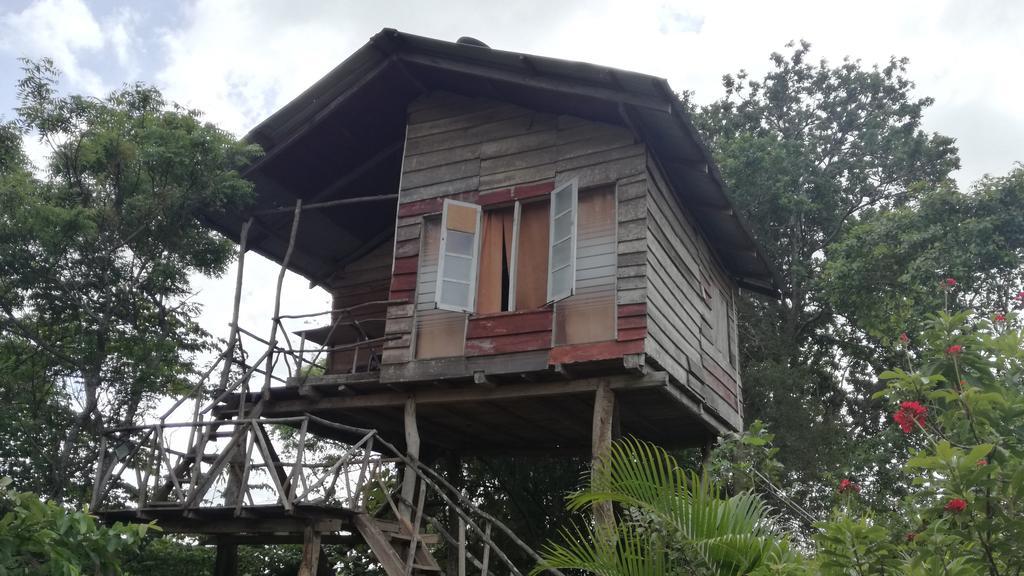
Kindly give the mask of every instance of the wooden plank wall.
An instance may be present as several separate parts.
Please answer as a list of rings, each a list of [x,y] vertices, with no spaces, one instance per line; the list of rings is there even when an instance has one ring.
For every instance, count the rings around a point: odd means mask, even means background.
[[[572,117],[544,114],[506,103],[439,92],[425,95],[410,105],[396,230],[394,272],[391,283],[391,298],[413,298],[423,217],[438,214],[446,197],[486,205],[549,194],[555,185],[578,177],[580,188],[612,183],[617,184],[619,233],[619,341],[629,349],[641,350],[646,326],[644,286],[646,219],[646,149],[627,129]],[[467,356],[500,355],[550,347],[550,329],[543,331],[537,327],[545,322],[550,328],[550,309],[502,318],[472,318],[468,327]],[[384,366],[409,363],[412,359],[413,306],[392,306],[388,313],[387,333],[400,336],[386,345]],[[402,369],[407,378],[411,370]]]
[[[336,310],[374,301],[388,300],[391,280],[393,243],[389,240],[357,260],[351,263],[333,277],[329,284],[332,295],[332,308]],[[351,318],[365,322],[364,326],[371,337],[383,336],[385,324],[376,320],[385,318],[387,310],[385,306],[368,306],[353,312]],[[348,372],[352,366],[352,351],[329,352],[328,365],[328,372]],[[360,351],[360,364],[364,363],[367,351]],[[340,335],[349,334],[352,330],[336,330]]]
[[[730,364],[729,357],[715,348],[711,335],[713,312],[704,296],[704,287],[720,288],[734,300],[737,290],[736,285],[723,274],[722,267],[688,212],[684,211],[654,161],[648,163],[648,231],[646,257],[647,271],[647,353],[655,361],[704,400],[707,406],[736,429],[742,428],[742,398],[738,369]],[[735,317],[730,317],[729,328],[735,343]]]

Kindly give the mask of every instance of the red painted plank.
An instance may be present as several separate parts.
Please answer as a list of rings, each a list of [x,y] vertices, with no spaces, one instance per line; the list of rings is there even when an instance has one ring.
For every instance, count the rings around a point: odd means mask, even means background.
[[[465,356],[482,356],[547,349],[551,347],[551,332],[537,332],[535,333],[502,335],[488,338],[467,339],[465,349]]]
[[[452,196],[433,198],[400,204],[398,210],[398,217],[402,218],[407,217],[441,212],[443,205],[445,199],[450,199],[473,203],[477,203],[478,199],[479,193],[475,191],[450,195]]]
[[[506,188],[480,194],[478,198],[478,203],[483,206],[510,202],[514,199],[511,188]]]
[[[647,324],[647,316],[636,316],[622,317],[620,316],[617,323],[620,333],[623,330],[627,329],[646,328]]]
[[[410,274],[397,274],[392,278],[390,290],[392,291],[406,291],[415,289],[417,275],[414,273]]]
[[[644,351],[644,340],[634,340],[627,342],[618,342],[614,341],[564,346],[553,348],[549,355],[549,364],[570,364],[580,362],[620,358],[625,355],[640,353]]]
[[[647,333],[646,327],[624,329],[620,326],[617,336],[617,340],[621,342],[635,340],[642,340],[646,337]]]
[[[513,192],[513,196],[518,199],[523,199],[549,195],[554,189],[555,184],[554,181],[545,182],[516,186]]]
[[[641,303],[639,304],[634,304],[618,305],[618,317],[621,318],[635,316],[646,316],[646,303]]]
[[[415,294],[414,290],[406,290],[398,291],[392,290],[389,295],[389,300],[406,300],[412,302]]]
[[[394,259],[394,268],[393,273],[395,274],[416,273],[418,269],[418,257],[411,256],[409,257],[399,257]]]
[[[510,312],[470,317],[467,332],[467,339],[478,338],[484,338],[501,335],[535,333],[540,332],[552,332],[552,310],[541,309],[522,312]]]

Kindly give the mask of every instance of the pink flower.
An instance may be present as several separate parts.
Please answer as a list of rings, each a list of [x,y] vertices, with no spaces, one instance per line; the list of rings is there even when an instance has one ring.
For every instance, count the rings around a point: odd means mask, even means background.
[[[994,317],[994,321],[997,322],[1003,322],[1007,319],[1006,318],[1004,314],[996,314]]]
[[[916,538],[917,534],[914,532],[907,532],[905,536],[905,540],[908,542],[913,542]]]
[[[959,355],[962,351],[963,347],[957,344],[955,344],[948,347],[946,351],[947,355],[954,356]]]
[[[899,335],[899,340],[900,342],[905,344],[909,342],[909,336],[905,333],[907,332],[904,332]]]
[[[1020,291],[1015,297],[1014,295],[1014,300],[1020,301],[1024,301],[1024,291]]]
[[[945,505],[944,509],[949,512],[958,513],[962,512],[967,508],[967,503],[964,499],[956,498],[951,500]]]
[[[951,277],[950,278],[946,278],[944,282],[945,286],[950,288],[955,287],[957,284],[957,280]]]
[[[980,459],[976,462],[976,466],[980,468],[988,465],[988,460],[984,458],[981,459]]]
[[[849,492],[859,494],[861,490],[859,484],[853,482],[848,479],[843,479],[839,484],[838,489],[838,493],[842,494]]]

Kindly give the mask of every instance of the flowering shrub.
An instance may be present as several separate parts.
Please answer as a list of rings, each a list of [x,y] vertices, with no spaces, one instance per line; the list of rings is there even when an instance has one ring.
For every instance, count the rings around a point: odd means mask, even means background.
[[[891,515],[869,515],[848,483],[839,485],[841,501],[830,521],[818,524],[816,563],[824,574],[944,574],[989,575],[1018,574],[1024,566],[1024,380],[1024,340],[1016,314],[980,315],[965,313],[935,315],[924,334],[912,336],[922,346],[918,353],[907,352],[908,366],[916,364],[917,369],[887,371],[879,376],[888,386],[875,396],[894,403],[893,418],[913,454],[903,467],[913,477],[910,493]],[[956,285],[946,280],[947,289]]]

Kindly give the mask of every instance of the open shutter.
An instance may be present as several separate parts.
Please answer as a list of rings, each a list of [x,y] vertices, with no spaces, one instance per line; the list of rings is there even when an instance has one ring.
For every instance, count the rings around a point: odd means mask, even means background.
[[[551,302],[561,300],[572,295],[574,291],[576,259],[577,213],[577,192],[578,180],[573,180],[556,188],[552,193],[550,207],[550,243],[547,291],[547,300]]]
[[[443,209],[438,276],[435,300],[438,308],[453,311],[470,312],[474,311],[481,225],[481,209],[478,205],[450,200],[445,200]]]

